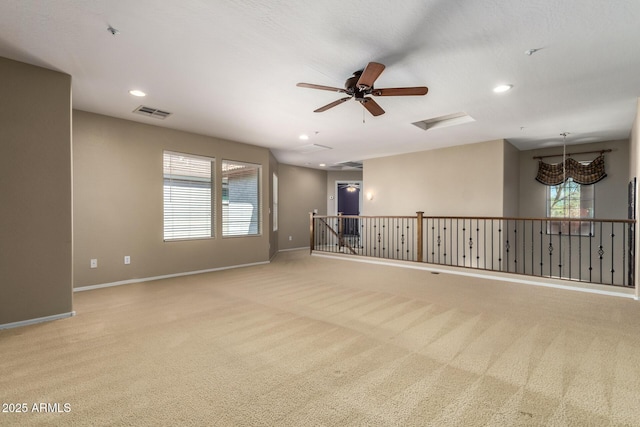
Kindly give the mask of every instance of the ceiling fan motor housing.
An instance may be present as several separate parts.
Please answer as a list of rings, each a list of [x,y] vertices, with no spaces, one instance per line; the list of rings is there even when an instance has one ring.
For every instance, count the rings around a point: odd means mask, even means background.
[[[358,100],[363,99],[365,95],[370,94],[374,87],[358,87],[358,82],[363,71],[358,71],[353,74],[353,76],[346,80],[345,84],[345,88],[348,94],[352,95]]]

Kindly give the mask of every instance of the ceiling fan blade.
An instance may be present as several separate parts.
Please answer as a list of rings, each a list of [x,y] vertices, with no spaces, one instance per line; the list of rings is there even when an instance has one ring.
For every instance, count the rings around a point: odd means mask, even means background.
[[[362,87],[371,88],[376,80],[384,70],[385,66],[382,64],[374,62],[370,62],[367,66],[363,71],[357,83],[357,87]]]
[[[428,87],[407,87],[403,88],[391,88],[375,89],[370,93],[375,96],[403,96],[422,95],[426,95],[428,91]]]
[[[340,104],[352,98],[350,97],[344,97],[346,98],[342,98],[324,106],[313,111],[315,112],[323,112]]]
[[[378,116],[384,114],[385,112],[380,106],[378,103],[371,98],[364,97],[360,103],[374,116]]]
[[[324,90],[335,92],[344,93],[346,93],[346,90],[344,89],[339,88],[320,85],[305,83],[299,83],[295,86],[300,87]]]

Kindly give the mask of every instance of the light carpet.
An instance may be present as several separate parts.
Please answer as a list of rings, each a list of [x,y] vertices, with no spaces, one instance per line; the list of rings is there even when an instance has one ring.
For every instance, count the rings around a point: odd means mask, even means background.
[[[265,426],[640,426],[640,303],[627,299],[391,267],[314,257],[303,251],[280,253],[271,264],[76,293],[73,299],[77,317],[0,332],[0,404],[27,404],[27,413],[0,413],[0,425]],[[33,405],[42,403],[59,412],[36,412]]]

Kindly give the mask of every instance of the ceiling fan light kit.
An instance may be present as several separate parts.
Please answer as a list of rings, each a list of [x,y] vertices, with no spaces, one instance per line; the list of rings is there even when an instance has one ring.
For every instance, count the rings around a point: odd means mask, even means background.
[[[371,96],[419,96],[427,94],[428,88],[424,86],[418,87],[388,88],[378,89],[374,88],[374,83],[386,67],[382,64],[374,62],[370,62],[364,70],[356,71],[351,77],[346,80],[344,89],[334,87],[305,83],[298,83],[297,86],[307,88],[323,90],[347,94],[347,96],[314,110],[314,112],[323,112],[347,101],[353,99],[361,103],[362,106],[374,116],[378,116],[386,113],[382,108]]]

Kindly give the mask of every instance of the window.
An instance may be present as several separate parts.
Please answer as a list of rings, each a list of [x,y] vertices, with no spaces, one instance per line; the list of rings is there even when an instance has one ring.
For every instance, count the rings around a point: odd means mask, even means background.
[[[566,182],[567,183],[554,186],[547,186],[547,217],[554,218],[594,218],[594,185],[582,185],[574,182],[570,177]],[[592,231],[592,223],[588,221],[549,221],[547,232],[553,234],[567,234],[588,236]]]
[[[163,155],[164,197],[164,240],[195,239],[213,237],[212,214],[212,184],[213,180],[212,174],[214,159],[186,154],[165,151]]]
[[[260,235],[261,204],[260,197],[260,181],[261,169],[260,165],[223,160],[222,165],[222,236],[239,236]]]
[[[273,177],[273,210],[272,208],[273,231],[278,231],[278,177],[274,172]]]

